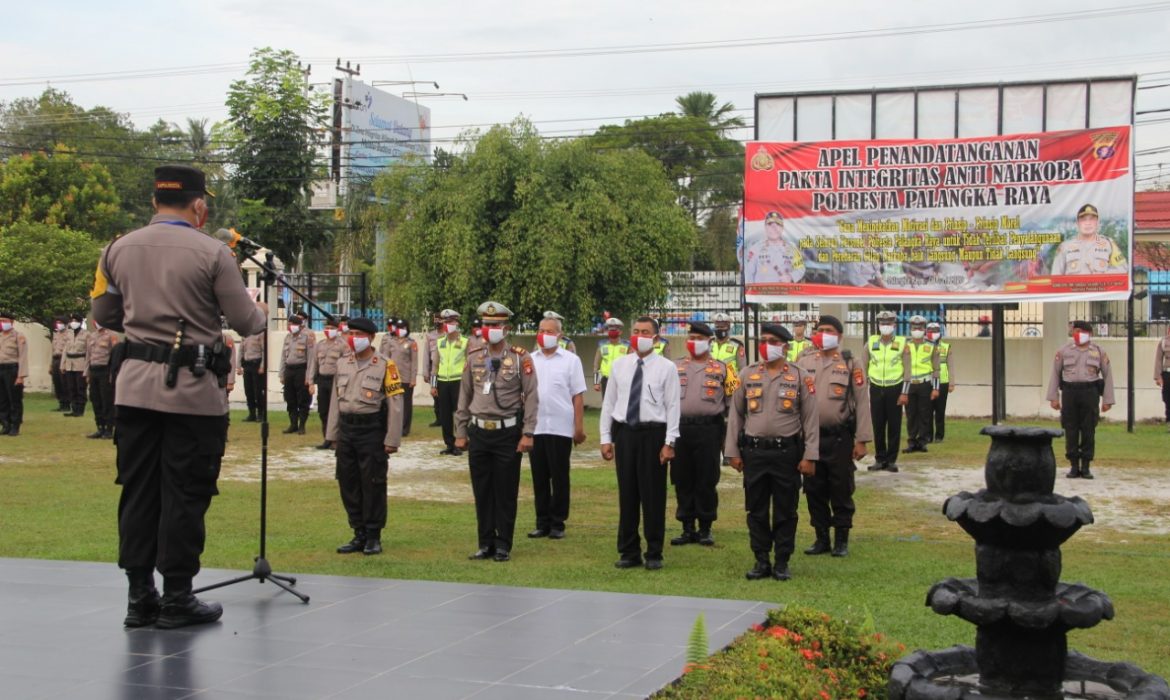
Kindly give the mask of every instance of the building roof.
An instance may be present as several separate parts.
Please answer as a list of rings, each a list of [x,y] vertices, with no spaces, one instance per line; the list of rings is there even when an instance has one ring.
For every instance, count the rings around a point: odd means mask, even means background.
[[[1134,193],[1134,206],[1135,226],[1137,234],[1170,231],[1170,191],[1148,191]]]

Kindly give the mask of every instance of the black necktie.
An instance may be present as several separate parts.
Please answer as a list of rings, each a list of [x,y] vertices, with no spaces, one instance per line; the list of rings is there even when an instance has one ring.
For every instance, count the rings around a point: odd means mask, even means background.
[[[637,426],[640,422],[640,408],[643,378],[643,358],[637,359],[637,367],[633,376],[630,388],[629,400],[626,415],[626,423],[631,426]]]

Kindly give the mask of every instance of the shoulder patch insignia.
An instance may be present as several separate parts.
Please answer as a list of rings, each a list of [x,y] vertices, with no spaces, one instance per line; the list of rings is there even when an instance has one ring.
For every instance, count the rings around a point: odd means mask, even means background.
[[[532,361],[530,357],[523,357],[521,361],[522,371],[527,375],[531,375],[534,370]]]
[[[805,376],[804,379],[806,386],[808,390],[809,394],[816,394],[815,383],[813,377],[809,376]]]
[[[517,354],[522,356],[526,354],[527,350],[522,347],[518,346],[512,346],[512,350]]]
[[[862,371],[859,369],[855,369],[853,372],[853,378],[855,385],[860,386],[864,384],[864,377]]]

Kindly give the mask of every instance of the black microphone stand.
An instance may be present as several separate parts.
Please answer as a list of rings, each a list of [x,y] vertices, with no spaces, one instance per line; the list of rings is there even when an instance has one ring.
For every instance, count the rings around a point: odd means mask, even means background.
[[[198,593],[252,580],[262,583],[268,581],[298,598],[304,603],[309,603],[309,596],[293,589],[296,584],[295,578],[274,573],[266,557],[267,515],[267,477],[269,426],[267,418],[269,325],[267,317],[263,334],[262,366],[266,368],[260,390],[261,482],[260,510],[259,555],[255,558],[253,570],[250,574],[234,578],[196,589],[192,592]],[[252,254],[257,250],[240,241],[236,247],[242,255],[259,266],[263,273],[263,286],[265,303],[270,297],[270,291],[277,278],[271,251],[266,253],[263,263]],[[282,274],[280,281],[303,301],[322,313],[324,317],[333,320],[333,316],[324,310],[299,290],[289,284]]]

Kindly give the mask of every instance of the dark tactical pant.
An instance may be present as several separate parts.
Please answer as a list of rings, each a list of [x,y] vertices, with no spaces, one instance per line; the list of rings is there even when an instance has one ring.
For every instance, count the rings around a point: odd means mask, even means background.
[[[646,542],[645,559],[650,560],[662,560],[665,531],[665,511],[667,484],[667,467],[659,462],[661,450],[665,443],[666,424],[646,423],[633,427],[614,421],[612,428],[612,437],[614,441],[619,501],[619,522],[617,542],[618,551],[623,559],[636,559],[642,554],[639,533],[639,515],[641,520]]]
[[[409,435],[412,422],[414,390],[415,384],[408,385],[404,384],[403,405],[403,423],[402,434],[404,438]]]
[[[23,401],[24,385],[16,385],[17,373],[19,368],[17,363],[0,364],[0,428],[14,429],[20,427],[23,421]]]
[[[832,433],[822,432],[820,436],[820,454],[822,458],[816,462],[816,473],[812,476],[803,476],[803,486],[811,523],[814,529],[841,528],[851,528],[856,509],[852,496],[855,490],[855,466],[852,455],[855,436],[843,431]]]
[[[306,365],[287,365],[285,371],[283,390],[283,397],[285,401],[291,424],[296,425],[298,420],[307,421],[311,400],[309,390],[305,383],[306,377]]]
[[[718,500],[717,487],[721,474],[721,438],[725,432],[722,416],[715,416],[711,423],[684,423],[680,425],[680,436],[676,442],[675,457],[670,464],[670,478],[675,488],[677,504],[675,517],[687,527],[698,521],[700,529],[704,529],[717,519]]]
[[[1170,422],[1170,372],[1162,372],[1161,375],[1162,380],[1161,395],[1165,408],[1165,416],[1166,422]]]
[[[535,502],[536,528],[542,530],[563,530],[570,511],[570,466],[572,450],[572,438],[549,434],[539,434],[534,436],[530,458]]]
[[[745,504],[751,549],[758,562],[767,560],[774,549],[777,561],[787,561],[795,548],[795,534],[797,529],[801,479],[797,467],[803,455],[803,446],[797,437],[786,439],[780,448],[743,448]]]
[[[321,425],[322,436],[326,435],[330,405],[333,398],[334,379],[334,375],[317,375],[317,410]]]
[[[216,484],[225,447],[226,423],[224,416],[201,416],[167,413],[119,405],[116,411],[117,483],[123,486],[118,508],[119,528],[119,566],[124,569],[155,568],[167,579],[168,589],[189,587],[191,579],[198,573],[205,542],[204,518],[212,497],[218,493]]]
[[[928,380],[917,383],[913,383],[909,386],[908,401],[906,408],[907,426],[907,439],[909,446],[920,447],[925,445],[927,437],[931,434],[933,415],[931,400],[932,383]]]
[[[86,402],[86,380],[81,371],[67,371],[63,373],[63,379],[69,399],[68,399],[70,407],[73,413],[80,415],[84,413]]]
[[[1063,385],[1061,392],[1061,423],[1066,435],[1066,457],[1070,460],[1082,460],[1089,461],[1094,458],[1095,442],[1095,433],[1099,417],[1099,403],[1100,395],[1095,383],[1087,383],[1081,386]]]
[[[438,395],[435,402],[438,419],[442,430],[443,439],[447,449],[453,449],[455,441],[454,428],[454,415],[457,410],[461,380],[447,381],[440,380],[436,382]]]
[[[89,394],[94,413],[95,423],[99,429],[113,428],[114,399],[114,386],[110,375],[108,366],[90,366],[89,371]]]
[[[65,409],[70,407],[70,398],[65,385],[64,378],[60,370],[62,355],[53,355],[51,361],[51,377],[54,396],[58,402],[59,408]]]
[[[365,425],[347,425],[343,417],[340,421],[336,451],[336,477],[349,526],[353,529],[380,530],[384,528],[387,520],[387,491],[388,457],[384,449],[386,430],[385,420]]]
[[[939,396],[931,402],[933,411],[933,432],[928,434],[934,439],[939,440],[943,440],[945,436],[946,418],[946,409],[949,392],[949,383],[940,383],[939,388]]]
[[[255,412],[258,416],[263,415],[262,410],[263,391],[262,382],[266,379],[259,371],[261,360],[244,361],[241,366],[247,406],[250,412]]]
[[[489,431],[470,424],[468,428],[470,474],[476,509],[478,544],[479,548],[493,548],[497,551],[510,551],[513,544],[522,453],[516,450],[522,435],[521,425]]]
[[[902,409],[896,402],[901,394],[901,383],[889,386],[870,385],[871,413],[874,435],[874,444],[875,458],[878,463],[896,464],[901,436]]]

